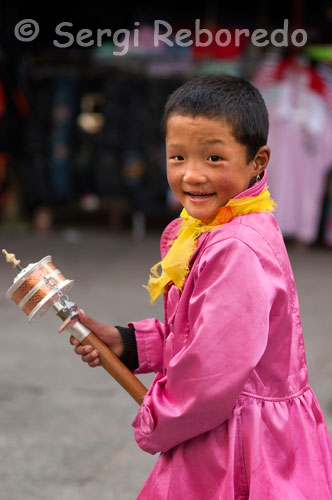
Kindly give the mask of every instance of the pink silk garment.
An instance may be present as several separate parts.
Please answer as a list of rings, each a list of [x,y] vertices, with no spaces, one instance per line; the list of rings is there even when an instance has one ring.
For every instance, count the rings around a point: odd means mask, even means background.
[[[231,222],[201,236],[196,250],[191,259],[191,268],[182,293],[174,286],[169,286],[165,297],[165,323],[153,318],[128,324],[135,328],[138,348],[139,366],[135,373],[157,372],[155,378],[133,422],[136,441],[142,449],[152,454],[161,452],[137,499],[151,500],[323,500],[332,499],[332,444],[321,409],[308,383],[305,353],[297,292],[287,252],[274,215],[270,213],[252,213],[234,218]],[[166,228],[161,239],[161,252],[163,257],[170,247],[166,244],[177,236],[178,218]],[[262,180],[238,196],[255,196],[267,185],[266,173]]]

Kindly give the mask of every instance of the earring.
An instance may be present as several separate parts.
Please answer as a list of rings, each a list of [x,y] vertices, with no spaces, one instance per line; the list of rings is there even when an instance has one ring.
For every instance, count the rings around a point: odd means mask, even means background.
[[[256,177],[256,182],[259,182],[261,180],[260,175],[259,173]]]

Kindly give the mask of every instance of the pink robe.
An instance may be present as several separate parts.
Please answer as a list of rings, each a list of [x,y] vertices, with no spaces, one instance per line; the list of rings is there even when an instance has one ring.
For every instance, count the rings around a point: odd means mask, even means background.
[[[274,216],[267,212],[236,217],[229,223],[199,237],[197,249],[191,259],[191,269],[182,294],[173,284],[165,295],[165,323],[153,318],[131,323],[135,328],[140,366],[135,373],[156,372],[156,376],[133,422],[137,444],[151,454],[161,452],[138,497],[147,500],[243,500],[249,498],[253,500],[332,500],[332,443],[319,405],[308,382],[304,345],[296,286],[284,242]],[[176,219],[165,229],[161,241],[162,256],[168,249],[167,242],[176,237],[178,223]],[[266,186],[266,173],[263,180],[240,195],[257,195]]]

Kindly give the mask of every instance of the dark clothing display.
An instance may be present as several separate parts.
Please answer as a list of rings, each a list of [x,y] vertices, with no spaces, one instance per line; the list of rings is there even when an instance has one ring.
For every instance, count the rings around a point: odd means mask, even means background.
[[[0,53],[0,216],[5,209],[11,198],[10,191],[11,187],[11,183],[23,153],[22,142],[22,138],[24,134],[24,128],[25,122],[30,114],[30,107],[23,90],[20,79],[15,70]]]
[[[63,208],[72,207],[85,195],[92,194],[104,202],[123,198],[132,212],[140,212],[147,215],[167,210],[167,187],[164,144],[160,128],[160,122],[163,106],[168,96],[185,79],[176,75],[165,77],[154,76],[115,67],[103,69],[90,63],[83,69],[72,61],[69,67],[58,67],[49,63],[32,64],[28,71],[29,75],[32,113],[28,121],[24,142],[24,159],[20,166],[20,173],[23,199],[26,210],[32,212],[40,206],[47,206],[59,213]],[[100,120],[100,125],[94,129],[92,120]]]

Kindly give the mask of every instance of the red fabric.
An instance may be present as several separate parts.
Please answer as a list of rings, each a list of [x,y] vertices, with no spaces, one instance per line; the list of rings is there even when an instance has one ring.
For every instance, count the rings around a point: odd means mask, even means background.
[[[243,35],[239,38],[239,46],[236,46],[235,41],[236,41],[235,32],[241,28],[230,27],[230,28],[218,26],[220,27],[201,27],[201,29],[208,29],[213,35],[212,43],[207,47],[198,46],[194,42],[193,49],[193,55],[195,60],[204,59],[223,59],[227,60],[232,59],[237,59],[241,54],[249,39],[250,38]],[[221,46],[217,44],[215,36],[220,29],[224,29],[230,32],[230,43],[226,46]],[[202,34],[200,39],[203,43],[207,41],[207,35]],[[227,39],[224,33],[220,37],[221,43],[224,43]]]
[[[310,76],[309,83],[309,87],[313,90],[325,96],[327,90],[325,83],[321,77],[314,68],[307,65],[303,65],[302,63],[298,63],[293,57],[282,60],[276,68],[275,75],[276,80],[281,80],[285,78],[287,72],[290,68],[294,70],[298,65],[299,71],[304,71]]]

